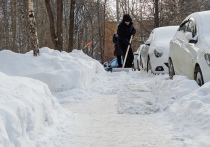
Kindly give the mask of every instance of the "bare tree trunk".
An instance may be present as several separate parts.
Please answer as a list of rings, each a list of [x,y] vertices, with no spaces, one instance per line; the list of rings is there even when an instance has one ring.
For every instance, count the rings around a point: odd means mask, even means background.
[[[2,18],[0,16],[0,32],[2,32],[3,32],[2,27]],[[2,33],[0,33],[0,46],[2,46],[2,39],[3,41],[2,37],[3,39]],[[0,50],[2,50],[2,47],[0,47]]]
[[[159,27],[159,2],[158,1],[160,0],[155,0],[155,15],[154,13],[155,17],[154,15],[155,19],[155,28],[158,27]]]
[[[100,4],[99,0],[97,0],[97,4],[98,10],[97,9],[98,21],[98,26],[99,40],[99,49],[102,56],[102,50],[103,50],[102,47],[101,37],[102,39],[101,27],[100,18],[101,20],[100,15]],[[101,55],[100,58],[102,61],[102,57]],[[99,51],[98,52],[99,54]]]
[[[7,2],[7,0],[4,0],[3,3],[3,12],[4,16],[3,23],[3,35],[4,41],[3,39],[4,44],[3,45],[4,49],[8,49],[8,43],[9,35],[9,31],[8,26],[9,28],[8,17]]]
[[[117,10],[117,28],[119,24],[119,3],[118,3],[118,0],[116,0],[116,10]],[[104,16],[105,16],[105,10],[104,10]],[[106,0],[105,0],[105,5],[106,5]],[[104,9],[106,9],[104,8]],[[105,21],[104,22],[105,22]]]
[[[62,24],[63,18],[63,0],[57,0],[57,30],[58,44],[57,44],[59,51],[62,51],[63,49],[63,32],[62,28],[63,28]]]
[[[71,0],[70,11],[70,18],[69,33],[69,41],[68,52],[71,52],[73,49],[73,44],[74,30],[74,16],[75,4],[75,0]]]
[[[13,36],[11,40],[12,42],[12,51],[15,51],[17,49],[16,36],[16,0],[12,0],[11,2],[10,0],[11,6],[11,10],[12,24],[12,36]]]
[[[103,33],[103,50],[101,52],[101,61],[104,62],[104,57],[105,43],[105,37],[106,29],[105,31],[106,27],[106,6],[107,0],[105,0],[104,5],[104,24],[103,28],[104,26],[103,30],[104,28]],[[117,5],[118,10],[116,11],[118,11],[117,14],[118,12],[117,16],[117,20],[118,22],[117,22],[119,26],[119,8],[118,0],[117,1],[117,3],[118,7]]]
[[[36,26],[34,14],[33,1],[34,0],[29,0],[29,4],[28,8],[29,14],[29,19],[30,23],[29,24],[30,33],[32,41],[33,47],[33,55],[36,56],[39,54],[38,40]]]
[[[55,32],[54,18],[52,9],[51,5],[50,0],[45,0],[45,2],[46,6],[49,19],[50,25],[50,27],[51,39],[54,45],[55,49],[59,49],[57,47],[58,43],[58,39]]]

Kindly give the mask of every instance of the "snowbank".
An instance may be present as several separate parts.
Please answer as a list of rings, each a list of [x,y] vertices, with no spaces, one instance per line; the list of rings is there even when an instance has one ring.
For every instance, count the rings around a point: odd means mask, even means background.
[[[158,112],[164,112],[168,115],[168,119],[173,123],[174,131],[179,134],[179,138],[183,138],[182,141],[185,141],[185,146],[201,146],[205,147],[209,146],[209,139],[206,137],[209,136],[210,128],[209,123],[210,125],[210,81],[201,87],[200,88],[194,80],[190,80],[186,77],[180,76],[175,76],[173,80],[169,80],[167,76],[159,76],[146,84],[151,88],[152,93],[156,96],[157,100],[157,104],[160,108]]]
[[[178,140],[182,145],[181,146],[198,147],[196,146],[208,147],[210,143],[209,141],[210,131],[210,81],[201,87],[199,87],[195,81],[183,76],[174,76],[174,80],[170,80],[168,75],[152,75],[141,71],[135,74],[139,76],[133,76],[132,73],[127,74],[128,80],[121,80],[121,84],[116,88],[119,88],[116,93],[118,96],[117,112],[121,114],[152,114],[151,117],[154,117],[154,113],[157,113],[165,118],[164,127],[170,129],[173,135],[171,136],[172,140]],[[125,85],[122,88],[121,85]]]
[[[177,131],[181,132],[185,131],[184,136],[188,139],[192,139],[196,141],[194,142],[195,143],[189,142],[189,146],[200,146],[202,143],[202,146],[209,146],[209,141],[210,140],[205,137],[209,136],[210,128],[209,123],[210,125],[210,82],[208,82],[208,83],[189,94],[185,96],[176,103],[170,107],[169,111],[168,111],[172,121],[177,125],[176,127]]]
[[[61,129],[64,129],[60,123],[64,123],[66,119],[71,120],[71,114],[67,114],[60,105],[57,99],[51,95],[50,91],[59,92],[65,90],[70,90],[74,88],[81,89],[86,88],[90,83],[94,81],[97,73],[105,73],[103,66],[97,61],[89,57],[79,50],[75,50],[71,53],[61,52],[47,48],[41,48],[39,57],[33,57],[32,51],[25,54],[19,54],[6,50],[0,51],[0,105],[0,146],[7,147],[14,147],[55,146],[56,143],[49,139],[52,134],[56,137],[56,133]]]
[[[146,86],[150,87],[151,91],[155,97],[156,103],[158,106],[159,107],[159,111],[163,111],[167,109],[169,107],[175,102],[181,99],[182,99],[183,96],[187,95],[193,91],[199,88],[199,87],[195,81],[194,80],[190,80],[186,77],[182,76],[179,76],[175,75],[173,79],[174,80],[170,80],[168,75],[161,75],[151,80],[150,79]]]
[[[62,109],[57,100],[51,94],[49,89],[47,85],[42,82],[28,78],[20,77],[14,77],[8,76],[0,72],[0,116],[0,147],[13,147],[11,146],[19,147],[28,146],[32,147],[36,145],[34,142],[39,136],[40,138],[40,133],[44,133],[45,127],[48,127],[55,123],[57,117],[57,113],[61,112]]]
[[[59,91],[68,90],[72,89],[76,87],[79,88],[83,88],[89,85],[96,75],[96,73],[104,72],[103,66],[97,61],[91,58],[86,55],[80,50],[75,50],[71,53],[63,52],[58,52],[60,51],[50,49],[45,47],[45,48],[40,49],[41,56],[33,57],[32,51],[25,54],[19,54],[6,50],[0,52],[0,71],[1,71],[8,75],[17,76],[29,77],[40,80],[47,84],[49,86],[50,90],[58,92]]]
[[[118,112],[120,113],[141,114],[150,114],[158,112],[162,112],[168,109],[172,104],[180,99],[184,96],[199,88],[197,84],[194,80],[190,80],[186,77],[180,76],[174,76],[174,80],[170,80],[168,75],[160,75],[156,76],[152,74],[148,74],[144,72],[140,71],[139,73],[140,73],[138,77],[134,77],[136,81],[125,81],[127,85],[128,86],[124,86],[128,88],[133,92],[129,93],[128,94],[126,89],[122,89],[119,94],[119,101]],[[133,76],[130,72],[130,74],[126,76]],[[126,98],[129,97],[129,99]]]

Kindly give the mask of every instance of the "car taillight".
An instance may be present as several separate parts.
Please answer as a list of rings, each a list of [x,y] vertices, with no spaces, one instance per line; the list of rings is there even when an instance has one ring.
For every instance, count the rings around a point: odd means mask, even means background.
[[[159,52],[156,50],[154,50],[154,53],[157,58],[161,57],[163,54],[164,53]]]
[[[204,56],[206,61],[209,66],[210,66],[210,54],[205,53],[205,55]]]

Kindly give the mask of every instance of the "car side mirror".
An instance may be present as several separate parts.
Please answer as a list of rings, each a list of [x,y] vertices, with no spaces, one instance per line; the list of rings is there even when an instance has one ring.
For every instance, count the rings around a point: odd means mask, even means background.
[[[189,43],[191,43],[196,44],[198,41],[198,36],[193,37],[192,39],[190,39]]]
[[[148,40],[144,43],[149,46],[150,46],[150,42],[151,44],[150,40]]]

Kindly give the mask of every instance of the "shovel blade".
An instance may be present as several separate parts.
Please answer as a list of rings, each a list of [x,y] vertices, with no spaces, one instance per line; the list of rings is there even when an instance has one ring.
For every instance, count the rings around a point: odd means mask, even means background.
[[[128,72],[133,69],[131,68],[112,68],[112,72]]]

